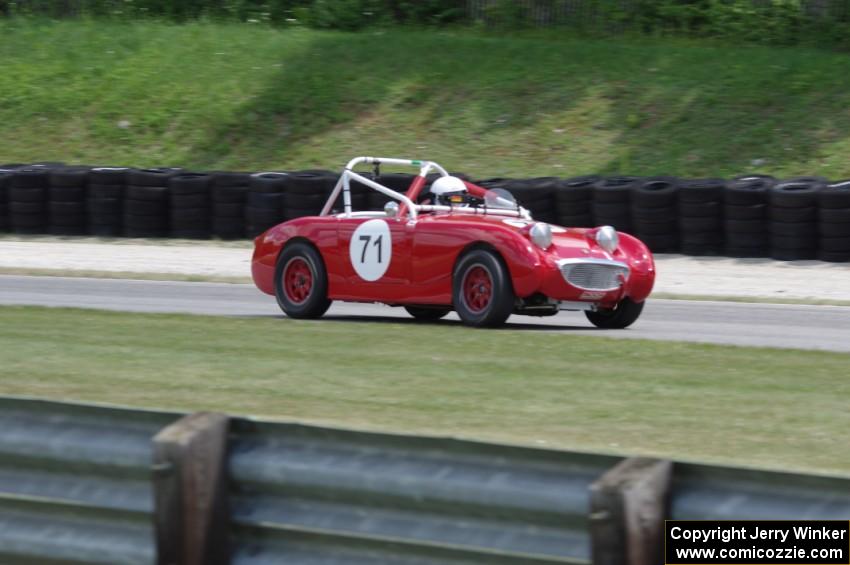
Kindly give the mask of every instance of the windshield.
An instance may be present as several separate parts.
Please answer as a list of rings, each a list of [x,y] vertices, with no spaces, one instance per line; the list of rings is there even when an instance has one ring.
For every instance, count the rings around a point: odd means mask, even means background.
[[[495,189],[487,190],[484,197],[484,202],[487,207],[503,209],[517,209],[518,205],[515,199],[511,193],[504,189],[497,188]]]

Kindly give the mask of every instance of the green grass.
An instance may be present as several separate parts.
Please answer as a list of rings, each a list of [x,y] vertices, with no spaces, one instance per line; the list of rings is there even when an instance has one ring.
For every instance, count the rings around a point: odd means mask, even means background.
[[[456,435],[535,445],[623,453],[635,453],[790,469],[848,473],[850,462],[847,446],[850,354],[608,339],[526,330],[476,331],[452,324],[321,321],[310,322],[265,318],[244,319],[171,315],[146,315],[25,307],[0,307],[0,393],[191,410],[209,409],[393,431]]]
[[[58,160],[96,164],[161,165],[245,170],[316,167],[339,168],[349,157],[362,153],[422,156],[476,176],[572,174],[619,171],[637,174],[730,175],[757,169],[782,176],[808,173],[837,178],[850,175],[850,59],[847,55],[802,48],[737,46],[681,40],[484,37],[461,31],[388,30],[348,34],[301,29],[279,30],[248,24],[195,23],[181,26],[157,23],[47,22],[19,19],[0,22],[2,72],[0,76],[0,161]]]

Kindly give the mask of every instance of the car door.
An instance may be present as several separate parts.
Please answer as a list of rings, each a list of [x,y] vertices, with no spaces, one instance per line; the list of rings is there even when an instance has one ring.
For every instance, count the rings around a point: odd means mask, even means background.
[[[413,225],[408,223],[408,218],[392,218],[384,216],[367,218],[340,218],[338,226],[338,246],[346,284],[339,289],[339,299],[368,300],[391,302],[404,299],[407,293],[407,286],[411,283],[410,270]]]

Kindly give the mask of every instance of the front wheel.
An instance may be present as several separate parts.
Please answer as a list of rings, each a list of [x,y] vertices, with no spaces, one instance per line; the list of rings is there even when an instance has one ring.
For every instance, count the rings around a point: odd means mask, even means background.
[[[499,257],[489,250],[475,249],[463,256],[456,266],[453,276],[453,301],[454,309],[465,324],[477,327],[492,327],[502,325],[513,311],[515,298],[509,273]]]
[[[450,308],[446,307],[404,306],[404,309],[412,316],[418,320],[427,321],[436,321],[446,316],[451,310]]]
[[[609,309],[599,310],[595,312],[589,311],[585,312],[586,316],[591,323],[600,328],[607,329],[622,329],[627,327],[634,323],[639,317],[643,309],[645,302],[636,303],[629,298],[624,298],[615,308]]]
[[[286,247],[279,256],[275,272],[275,294],[279,306],[290,318],[309,319],[321,317],[327,310],[332,302],[327,297],[328,282],[324,263],[320,255],[310,244],[297,242]]]

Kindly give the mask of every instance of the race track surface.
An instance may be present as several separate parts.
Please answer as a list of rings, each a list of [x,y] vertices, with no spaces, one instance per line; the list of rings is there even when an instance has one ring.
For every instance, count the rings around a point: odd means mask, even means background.
[[[565,334],[757,346],[812,349],[845,352],[850,351],[850,307],[766,304],[650,299],[641,318],[631,328],[624,330],[598,330],[589,323],[581,312],[563,312],[556,316],[543,318],[512,316],[505,327],[529,331],[557,331]],[[281,317],[281,323],[287,323],[273,297],[261,293],[251,285],[195,282],[175,282],[52,277],[0,276],[0,304],[90,308],[134,312],[166,312],[234,316],[262,316]],[[404,309],[380,305],[335,303],[323,319],[368,322],[411,321]],[[456,315],[452,314],[440,323],[459,324]]]

